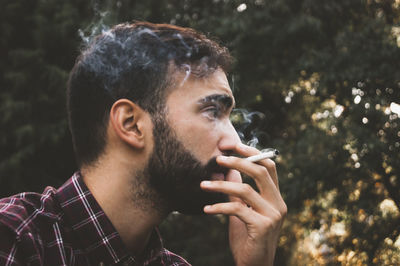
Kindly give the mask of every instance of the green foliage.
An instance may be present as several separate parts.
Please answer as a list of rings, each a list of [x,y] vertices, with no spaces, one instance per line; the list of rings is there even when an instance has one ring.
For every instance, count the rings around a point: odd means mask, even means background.
[[[400,158],[400,119],[392,103],[400,104],[400,1],[380,0],[269,0],[239,1],[233,0],[193,1],[181,0],[165,1],[75,1],[36,0],[12,1],[2,0],[0,14],[0,113],[0,195],[5,196],[24,190],[41,190],[46,185],[60,185],[75,169],[64,105],[66,79],[81,46],[78,30],[89,33],[99,20],[112,24],[135,19],[171,23],[192,27],[217,38],[230,48],[236,60],[230,79],[238,105],[264,114],[265,118],[257,123],[260,146],[278,148],[282,155],[277,161],[282,192],[290,210],[277,255],[277,265],[320,264],[366,264],[387,265],[400,264],[400,226],[399,222],[400,196],[399,166]],[[232,260],[227,245],[226,220],[172,215],[161,227],[168,247],[186,257],[195,265],[232,265]]]

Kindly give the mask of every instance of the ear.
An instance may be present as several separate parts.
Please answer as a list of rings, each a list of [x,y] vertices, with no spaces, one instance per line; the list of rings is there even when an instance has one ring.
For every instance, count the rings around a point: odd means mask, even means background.
[[[116,135],[123,141],[131,146],[136,148],[141,149],[145,146],[145,141],[144,137],[145,133],[145,125],[146,121],[145,116],[146,112],[140,107],[138,105],[127,99],[120,99],[114,103],[110,111],[110,119],[111,125]]]

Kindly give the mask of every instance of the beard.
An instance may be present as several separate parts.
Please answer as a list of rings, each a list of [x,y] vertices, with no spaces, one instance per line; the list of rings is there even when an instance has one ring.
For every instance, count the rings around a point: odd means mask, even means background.
[[[216,157],[211,158],[206,164],[202,164],[194,155],[184,147],[182,143],[178,140],[176,135],[163,116],[158,116],[152,118],[154,126],[153,132],[154,138],[154,149],[149,159],[147,167],[144,171],[149,187],[153,192],[152,207],[159,208],[170,211],[177,211],[184,214],[204,214],[203,210],[203,206],[228,201],[228,196],[222,193],[209,192],[203,191],[200,187],[200,183],[205,180],[211,180],[212,173],[221,173],[226,174],[228,170],[218,165],[216,161]]]

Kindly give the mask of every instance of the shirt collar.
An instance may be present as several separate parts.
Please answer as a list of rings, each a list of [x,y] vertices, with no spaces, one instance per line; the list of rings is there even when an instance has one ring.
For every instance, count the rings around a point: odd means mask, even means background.
[[[97,264],[101,262],[108,264],[116,263],[127,260],[132,261],[136,261],[129,253],[120,236],[84,182],[80,172],[76,172],[66,183],[57,190],[56,196],[65,215],[64,217],[78,238],[82,248],[87,254],[91,262]],[[163,248],[160,236],[157,229],[152,234],[150,241],[143,254],[144,261],[153,260],[160,255]]]

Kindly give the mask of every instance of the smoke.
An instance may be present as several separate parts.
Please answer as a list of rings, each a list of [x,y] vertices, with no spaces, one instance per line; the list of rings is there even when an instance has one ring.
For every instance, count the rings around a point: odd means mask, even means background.
[[[232,92],[235,92],[235,88],[236,90],[235,85],[235,77],[233,73],[231,76],[231,88]]]
[[[185,68],[184,73],[185,71],[185,76],[180,85],[180,87],[183,86],[189,77],[191,73],[191,66],[187,64],[183,64],[182,67],[184,70]]]
[[[186,57],[189,58],[190,58],[190,57],[192,53],[192,48],[186,44],[185,40],[184,42],[182,35],[181,37],[181,33],[180,35],[179,33],[174,35],[177,37],[178,37],[182,44],[187,50]]]
[[[84,56],[90,54],[91,58],[86,60],[87,68],[99,77],[107,77],[106,90],[112,94],[112,89],[123,74],[129,69],[135,68],[144,70],[149,69],[156,70],[161,67],[154,62],[156,58],[163,58],[176,59],[176,49],[181,49],[183,56],[189,59],[199,50],[197,44],[189,45],[180,33],[174,34],[174,38],[180,43],[180,48],[171,49],[171,44],[166,43],[158,34],[151,29],[144,27],[139,30],[129,38],[121,38],[115,35],[115,31],[111,29],[111,25],[115,24],[115,16],[110,5],[100,8],[100,1],[93,0],[92,7],[94,14],[92,21],[86,28],[77,30],[82,42],[82,52]],[[185,62],[179,62],[177,66],[179,70],[183,72],[185,76],[180,85],[183,86],[191,74],[200,76],[213,70],[208,67],[208,56],[203,56],[195,67]],[[141,46],[140,42],[153,37],[154,41],[152,47]],[[113,27],[121,27],[128,26],[128,23],[122,23]],[[96,37],[101,35],[101,39]],[[158,46],[158,50],[153,48]],[[106,50],[108,55],[105,56]]]
[[[259,140],[260,136],[265,133],[258,129],[259,125],[264,121],[265,115],[260,112],[250,112],[245,109],[235,108],[231,115],[231,121],[237,131],[240,138],[241,138],[242,142],[252,147],[259,148],[260,141]]]
[[[96,36],[100,34],[106,33],[110,29],[110,25],[109,27],[106,22],[110,20],[111,16],[111,13],[107,7],[106,11],[101,10],[99,1],[93,0],[92,3],[92,7],[94,15],[92,22],[85,28],[83,29],[78,29],[78,34],[83,42],[84,46],[88,45],[93,39]]]

